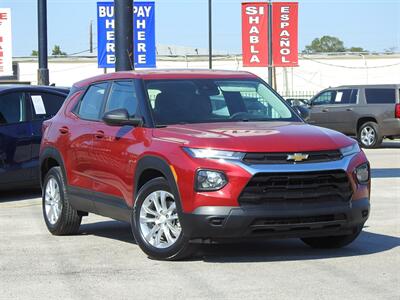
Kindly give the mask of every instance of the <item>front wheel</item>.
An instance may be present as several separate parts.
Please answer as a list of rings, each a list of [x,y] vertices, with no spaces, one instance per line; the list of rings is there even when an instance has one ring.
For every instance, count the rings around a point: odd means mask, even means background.
[[[362,230],[362,226],[353,229],[353,233],[348,235],[336,236],[319,237],[303,238],[301,239],[304,243],[313,248],[324,249],[328,249],[341,248],[346,246],[353,242],[359,235],[360,234]]]
[[[164,260],[175,260],[182,259],[190,255],[193,249],[193,245],[189,244],[189,240],[184,236],[182,227],[179,219],[176,196],[173,193],[167,181],[163,178],[155,178],[146,183],[139,191],[132,214],[132,231],[139,246],[146,254],[152,258]]]

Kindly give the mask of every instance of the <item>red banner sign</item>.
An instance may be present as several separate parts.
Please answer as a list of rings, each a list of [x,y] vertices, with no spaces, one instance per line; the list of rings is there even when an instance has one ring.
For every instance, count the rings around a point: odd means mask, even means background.
[[[264,67],[268,66],[268,3],[262,3],[259,2],[255,3],[242,3],[242,44],[243,62],[243,66],[250,67]]]
[[[274,2],[272,8],[273,17],[272,18],[273,23],[272,34],[272,41],[273,65],[277,67],[289,67],[298,66],[298,3],[292,2]]]

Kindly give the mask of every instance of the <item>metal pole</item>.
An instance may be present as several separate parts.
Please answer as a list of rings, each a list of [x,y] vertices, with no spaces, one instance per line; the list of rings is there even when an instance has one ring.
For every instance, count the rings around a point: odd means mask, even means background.
[[[37,79],[38,85],[49,85],[49,76],[48,63],[47,32],[47,0],[38,0],[37,4],[38,14],[38,66]]]
[[[115,14],[115,71],[128,71],[134,69],[133,56],[133,0],[115,0],[114,4]]]
[[[364,64],[366,71],[366,84],[368,84],[369,80],[368,68],[367,61],[365,57],[366,56],[360,53],[359,54],[362,58],[364,62]]]
[[[208,0],[208,13],[209,37],[209,69],[212,69],[212,55],[213,57],[212,48],[212,0]]]
[[[89,52],[92,53],[93,53],[93,23],[94,22],[90,21],[89,32]]]
[[[273,83],[273,70],[272,63],[273,65],[272,52],[272,0],[269,0],[268,7],[268,82],[271,87]]]

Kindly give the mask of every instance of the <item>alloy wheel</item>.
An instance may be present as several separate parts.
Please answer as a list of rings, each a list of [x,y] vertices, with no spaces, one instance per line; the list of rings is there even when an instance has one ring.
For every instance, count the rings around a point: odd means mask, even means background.
[[[373,145],[375,143],[376,137],[376,133],[374,129],[370,126],[366,126],[362,129],[361,134],[361,141],[364,145],[369,146]]]
[[[155,191],[148,195],[144,201],[140,209],[140,230],[142,235],[147,242],[155,248],[162,249],[172,246],[178,239],[182,231],[177,212],[175,200],[173,195],[167,191],[159,190],[160,191]]]
[[[60,217],[62,209],[62,204],[59,184],[58,183],[56,179],[52,177],[48,181],[45,188],[45,198],[44,196],[45,204],[45,211],[47,219],[51,225],[52,225],[56,224]]]

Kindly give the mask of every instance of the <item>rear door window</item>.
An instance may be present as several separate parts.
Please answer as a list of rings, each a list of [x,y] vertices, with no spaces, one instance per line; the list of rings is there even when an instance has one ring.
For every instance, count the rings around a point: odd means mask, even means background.
[[[54,116],[58,111],[61,107],[65,100],[66,96],[48,93],[39,93],[31,92],[30,95],[32,110],[33,120],[37,120],[50,118]]]
[[[20,123],[26,121],[26,102],[25,93],[21,92],[14,92],[6,94],[0,96],[0,126],[3,125],[13,124]]]
[[[102,107],[103,100],[109,83],[99,83],[101,84],[96,84],[89,87],[87,91],[81,100],[76,110],[77,115],[83,119],[90,120],[96,120],[94,121],[100,120],[100,114]]]
[[[368,104],[392,104],[396,103],[395,89],[387,88],[366,88],[365,91],[366,100]]]
[[[334,98],[333,104],[353,104],[357,102],[357,98],[358,90],[356,89],[344,89],[342,90],[338,90]]]

